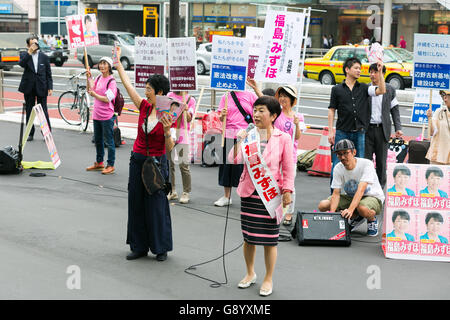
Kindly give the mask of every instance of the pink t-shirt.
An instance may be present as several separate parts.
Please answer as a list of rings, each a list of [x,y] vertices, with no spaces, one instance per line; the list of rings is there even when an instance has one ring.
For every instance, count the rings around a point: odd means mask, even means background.
[[[94,99],[93,119],[96,120],[107,120],[111,119],[114,114],[114,107],[113,102],[115,98],[117,91],[117,85],[115,80],[113,76],[111,75],[105,78],[101,75],[94,80],[94,91],[98,94],[102,96],[106,96],[110,100],[109,103],[106,103],[97,99]],[[108,81],[112,78],[113,79],[107,88]]]
[[[294,118],[287,117],[282,111],[281,113],[275,121],[274,126],[274,127],[279,129],[281,131],[287,133],[291,136],[291,140],[292,139],[294,132],[295,125],[294,122]],[[306,127],[304,123],[304,118],[302,114],[298,113],[294,114],[299,120],[299,127],[301,131],[305,131]],[[296,138],[294,141],[293,156],[295,164],[297,161],[297,153],[298,141]]]
[[[230,93],[228,93],[228,112],[226,120],[226,127],[225,138],[236,138],[236,134],[242,129],[246,129],[248,125],[243,116],[236,105]],[[253,105],[258,97],[253,92],[243,91],[235,91],[236,95],[243,109],[251,116],[253,116]],[[219,106],[218,111],[220,113],[225,106],[225,95],[222,96]]]
[[[189,144],[190,142],[189,137],[185,137],[184,121],[183,114],[178,118],[178,120],[180,124],[179,126],[178,139],[176,142],[179,144]],[[189,95],[185,95],[185,99],[186,103],[189,99],[187,112],[188,112],[192,117],[195,111],[196,102],[195,98]],[[175,99],[182,102],[183,101],[183,97],[175,94],[174,92],[168,92],[167,96]],[[194,119],[192,119],[191,122],[187,123],[187,127],[188,135],[190,130],[190,125],[191,123]],[[172,127],[173,128],[177,128],[177,123],[174,123]]]

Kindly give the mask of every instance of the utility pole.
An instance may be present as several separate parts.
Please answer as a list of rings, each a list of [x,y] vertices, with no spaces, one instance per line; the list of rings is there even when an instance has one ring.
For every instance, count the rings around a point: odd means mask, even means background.
[[[172,38],[176,38],[180,36],[180,13],[179,15],[180,7],[179,0],[170,0],[169,21],[169,37]]]

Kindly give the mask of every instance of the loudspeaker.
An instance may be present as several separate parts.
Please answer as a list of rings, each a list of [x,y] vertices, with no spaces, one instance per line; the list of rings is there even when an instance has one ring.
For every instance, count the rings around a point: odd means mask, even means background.
[[[340,213],[321,213],[319,212],[309,213],[297,211],[297,217],[293,231],[291,233],[293,238],[297,238],[298,244],[301,245],[320,245],[343,246],[351,246],[350,228],[347,219],[343,218]]]
[[[419,164],[430,164],[429,160],[425,158],[426,155],[430,146],[430,141],[416,141],[413,140],[409,141],[409,149],[408,153],[409,153],[408,163]]]
[[[19,152],[15,150],[11,145],[0,150],[0,174],[15,174],[20,173],[23,169],[20,163],[19,158]]]

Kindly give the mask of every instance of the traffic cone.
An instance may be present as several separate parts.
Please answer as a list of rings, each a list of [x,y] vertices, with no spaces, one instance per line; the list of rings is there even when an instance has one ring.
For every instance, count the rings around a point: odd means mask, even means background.
[[[323,130],[319,146],[317,150],[313,165],[308,171],[308,175],[315,175],[320,176],[329,177],[331,173],[331,146],[328,140],[328,128],[324,127]]]

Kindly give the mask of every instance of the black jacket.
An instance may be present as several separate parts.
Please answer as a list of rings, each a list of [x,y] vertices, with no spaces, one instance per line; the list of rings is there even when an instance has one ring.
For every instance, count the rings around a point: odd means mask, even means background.
[[[50,64],[48,57],[44,53],[40,52],[38,54],[38,71],[36,74],[32,56],[27,53],[29,52],[22,52],[20,55],[19,65],[24,68],[24,70],[19,87],[19,91],[25,94],[31,94],[34,86],[36,90],[37,96],[48,96],[48,90],[53,90],[53,83]]]

